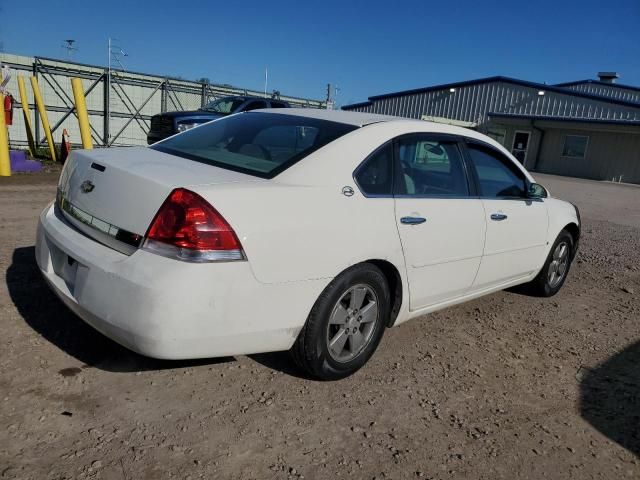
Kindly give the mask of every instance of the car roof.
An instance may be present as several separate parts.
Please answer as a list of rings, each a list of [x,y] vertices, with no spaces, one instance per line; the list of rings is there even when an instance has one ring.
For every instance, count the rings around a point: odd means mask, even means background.
[[[260,109],[252,110],[251,113],[263,113],[289,115],[331,121],[361,127],[374,124],[378,124],[382,127],[402,124],[406,134],[419,132],[454,135],[465,137],[474,138],[490,144],[505,152],[509,153],[503,146],[493,139],[475,130],[459,126],[436,122],[393,116],[360,112],[306,108],[289,108],[285,109]]]
[[[369,124],[397,120],[407,120],[396,117],[383,115],[359,112],[336,110],[332,110],[309,108],[289,108],[287,109],[266,109],[254,110],[253,112],[275,113],[279,114],[292,115],[330,121],[362,127]]]
[[[418,131],[427,133],[448,134],[476,138],[491,143],[497,143],[492,139],[474,130],[458,126],[429,121],[385,115],[368,113],[339,110],[332,110],[308,108],[289,108],[285,109],[260,109],[252,110],[251,113],[269,113],[304,117],[330,121],[361,127],[368,125],[377,124],[395,125],[403,124],[409,133]]]

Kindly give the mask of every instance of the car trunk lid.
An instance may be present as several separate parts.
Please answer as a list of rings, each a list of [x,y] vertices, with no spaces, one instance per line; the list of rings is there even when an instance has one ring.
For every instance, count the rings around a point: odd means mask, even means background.
[[[68,159],[59,181],[57,203],[65,218],[86,234],[101,242],[126,253],[131,253],[131,247],[137,247],[162,203],[174,188],[201,185],[209,185],[264,180],[248,175],[194,162],[178,157],[143,147],[127,147],[104,149],[74,151]],[[129,244],[127,248],[119,243]]]

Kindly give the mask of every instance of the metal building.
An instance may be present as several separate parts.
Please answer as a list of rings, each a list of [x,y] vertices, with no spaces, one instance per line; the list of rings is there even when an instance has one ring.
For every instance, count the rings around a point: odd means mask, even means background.
[[[640,88],[616,84],[617,75],[613,72],[600,72],[600,80],[586,80],[555,85],[542,84],[500,76],[491,77],[369,97],[369,101],[341,107],[346,110],[386,114],[453,124],[476,129],[492,137],[504,145],[530,170],[548,173],[604,180],[640,183]]]
[[[67,129],[74,143],[80,143],[80,133],[75,115],[70,78],[77,77],[83,80],[94,145],[102,146],[121,145],[147,145],[146,136],[149,129],[151,116],[161,112],[179,110],[191,110],[199,108],[209,101],[223,96],[238,95],[264,96],[262,92],[226,85],[207,84],[164,76],[118,70],[108,70],[102,67],[40,57],[30,57],[0,53],[0,62],[12,68],[13,74],[7,89],[15,98],[14,125],[9,129],[11,145],[28,145],[16,79],[17,75],[24,75],[27,85],[27,95],[36,142],[40,145],[46,145],[38,112],[34,104],[33,93],[29,85],[28,76],[37,77],[56,144],[60,141],[63,129]],[[280,98],[296,106],[319,108],[326,106],[322,101],[281,95]]]

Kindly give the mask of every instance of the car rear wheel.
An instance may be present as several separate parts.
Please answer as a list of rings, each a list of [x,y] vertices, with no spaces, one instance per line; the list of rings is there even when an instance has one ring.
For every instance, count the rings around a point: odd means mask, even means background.
[[[376,266],[367,263],[354,266],[337,277],[327,286],[315,304],[291,351],[293,357],[298,366],[312,376],[325,380],[333,380],[343,378],[354,373],[368,361],[379,344],[389,317],[390,295],[385,276]]]
[[[526,285],[531,293],[538,296],[549,297],[555,295],[560,289],[566,280],[571,264],[573,257],[574,240],[571,234],[567,231],[563,229],[558,236],[551,249],[543,267],[533,281]]]

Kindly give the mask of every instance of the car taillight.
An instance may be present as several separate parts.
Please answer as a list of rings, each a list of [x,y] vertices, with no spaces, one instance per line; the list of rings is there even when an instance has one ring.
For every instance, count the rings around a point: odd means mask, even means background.
[[[153,220],[149,228],[142,248],[161,255],[186,261],[201,262],[244,260],[245,256],[240,243],[233,229],[220,214],[205,200],[195,193],[181,187],[172,191],[160,208]]]

